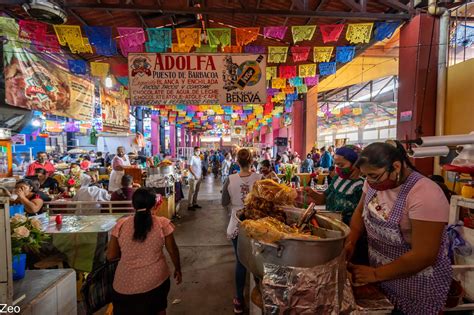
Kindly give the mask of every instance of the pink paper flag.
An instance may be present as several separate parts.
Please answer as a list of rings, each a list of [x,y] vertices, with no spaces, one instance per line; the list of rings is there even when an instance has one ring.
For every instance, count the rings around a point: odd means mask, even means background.
[[[304,78],[304,81],[307,86],[314,86],[318,85],[319,81],[319,76],[317,75],[314,77],[308,77]]]
[[[135,52],[143,52],[144,50],[143,44],[145,43],[146,39],[144,30],[142,28],[134,27],[117,27],[117,30],[120,36],[120,47],[123,55],[128,57],[128,53]]]
[[[264,27],[264,37],[267,38],[271,38],[280,39],[280,40],[284,38],[287,30],[287,26],[273,26],[269,27]]]

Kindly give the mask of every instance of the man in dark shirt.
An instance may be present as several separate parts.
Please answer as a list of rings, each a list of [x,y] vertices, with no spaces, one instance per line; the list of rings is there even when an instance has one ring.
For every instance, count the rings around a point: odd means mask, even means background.
[[[111,197],[111,201],[123,201],[132,200],[132,197],[135,190],[133,187],[133,177],[129,175],[124,175],[122,178],[121,182],[122,188],[119,189],[112,193]]]
[[[40,185],[39,189],[49,189],[50,192],[55,193],[59,190],[59,185],[57,181],[53,178],[49,177],[48,173],[45,169],[41,168],[37,168],[36,170],[35,168],[35,176],[36,176],[38,180]]]
[[[96,156],[96,160],[95,158],[94,163],[99,164],[100,167],[105,167],[105,158],[104,160],[102,152],[97,152]]]

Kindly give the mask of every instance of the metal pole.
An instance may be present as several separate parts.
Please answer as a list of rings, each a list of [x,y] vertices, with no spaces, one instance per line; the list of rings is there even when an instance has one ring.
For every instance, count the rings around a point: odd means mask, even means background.
[[[436,114],[435,135],[438,136],[444,135],[445,112],[446,102],[447,66],[448,37],[449,21],[449,12],[445,11],[440,18],[439,29],[439,41],[438,62],[437,85],[436,108]],[[441,172],[439,161],[439,157],[434,159],[434,174],[440,174]]]

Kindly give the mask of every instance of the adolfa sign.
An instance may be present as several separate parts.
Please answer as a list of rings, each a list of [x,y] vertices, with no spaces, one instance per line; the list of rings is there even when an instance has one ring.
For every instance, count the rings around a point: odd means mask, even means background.
[[[259,104],[266,102],[266,86],[265,75],[266,59],[263,55],[249,54],[226,54],[222,53],[208,54],[178,54],[132,53],[128,55],[129,77],[129,88],[131,105],[163,105],[184,104],[188,105],[207,104]]]

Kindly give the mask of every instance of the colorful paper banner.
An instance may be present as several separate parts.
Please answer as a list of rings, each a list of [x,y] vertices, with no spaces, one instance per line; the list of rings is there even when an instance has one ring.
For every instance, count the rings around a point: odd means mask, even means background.
[[[196,48],[195,52],[198,53],[213,53],[217,52],[217,47],[215,47],[207,45],[201,45],[201,46]]]
[[[73,74],[84,75],[87,73],[87,64],[85,60],[77,59],[79,60],[68,60],[68,63],[69,69]]]
[[[43,43],[45,39],[45,36],[47,32],[47,24],[46,24],[39,22],[28,20],[19,20],[18,25],[19,23],[19,38],[27,39],[33,41],[40,43]]]
[[[288,27],[286,26],[272,26],[268,27],[264,27],[264,37],[267,38],[271,38],[278,39],[282,40],[284,38]]]
[[[201,45],[201,29],[199,28],[178,28],[177,30],[176,28],[176,33],[178,41],[178,44],[187,47],[200,47]]]
[[[319,25],[319,29],[322,35],[323,41],[325,44],[329,42],[337,42],[344,28],[344,24],[329,24],[325,25]]]
[[[122,53],[126,58],[129,53],[138,53],[143,52],[144,47],[143,46],[146,40],[144,31],[142,28],[134,27],[116,27],[120,37],[119,39],[120,47]]]
[[[206,30],[210,46],[219,46],[223,47],[232,45],[231,44],[231,29],[229,28],[208,28]]]
[[[329,62],[331,59],[334,48],[335,47],[329,46],[324,46],[320,47],[314,47],[313,50],[313,61],[316,62]]]
[[[269,46],[268,49],[268,62],[271,63],[285,63],[287,58],[288,50],[288,46]]]
[[[247,28],[237,28],[235,29],[236,39],[236,45],[239,46],[245,46],[254,41],[258,38],[259,33],[260,29],[259,27],[251,27]],[[252,52],[255,53],[257,52]]]
[[[81,28],[77,25],[53,25],[59,43],[63,46],[68,45],[68,46],[72,53],[78,53],[83,52],[92,51],[90,47],[86,47],[84,39],[82,36]]]
[[[290,79],[289,78],[289,82],[290,86],[295,87],[301,86],[303,83],[303,79],[299,77],[295,77]]]
[[[319,63],[319,74],[322,75],[330,75],[336,73],[336,62],[322,62],[324,63]]]
[[[401,23],[398,22],[376,22],[375,25],[374,36],[374,40],[379,41],[392,37],[392,36]]]
[[[284,65],[286,66],[279,66],[279,73],[281,78],[286,78],[288,79],[296,76],[296,66],[290,66]]]
[[[88,39],[90,43],[95,49],[97,54],[108,56],[113,56],[117,54],[117,49],[116,44],[112,36],[112,27],[90,26],[84,26],[84,30]]]
[[[355,46],[338,46],[340,47],[336,47],[336,62],[345,63],[352,61],[355,55]]]
[[[110,66],[108,63],[96,62],[90,62],[91,71],[91,75],[94,76],[104,78],[108,75]]]
[[[307,25],[303,26],[292,26],[291,29],[292,33],[293,41],[296,44],[298,42],[306,40],[310,40],[312,39],[316,29],[316,25]]]
[[[172,45],[172,28],[147,28],[146,30],[148,37],[148,41],[146,44],[147,51],[152,52],[166,52]]]
[[[223,47],[223,52],[226,53],[241,53],[242,51],[242,47],[240,46],[227,46]]]
[[[286,79],[284,78],[273,78],[272,81],[272,88],[275,89],[282,89],[286,87]]]
[[[171,51],[174,53],[189,53],[191,50],[193,46],[189,46],[181,45],[177,43],[172,43]]]
[[[249,45],[244,47],[244,51],[245,53],[260,54],[265,54],[266,52],[266,47],[264,46],[255,46]]]
[[[313,77],[308,77],[304,78],[304,83],[308,86],[314,86],[318,85],[319,81],[319,76],[317,75]]]
[[[316,75],[316,64],[312,63],[314,64],[307,64],[299,65],[299,77],[305,78],[310,77],[315,77]]]
[[[352,44],[368,43],[370,42],[372,30],[374,23],[356,23],[354,24],[348,24],[348,27],[346,33],[346,40],[347,40]]]
[[[292,46],[290,49],[294,63],[295,62],[307,61],[309,54],[311,50],[311,47],[307,46]]]

